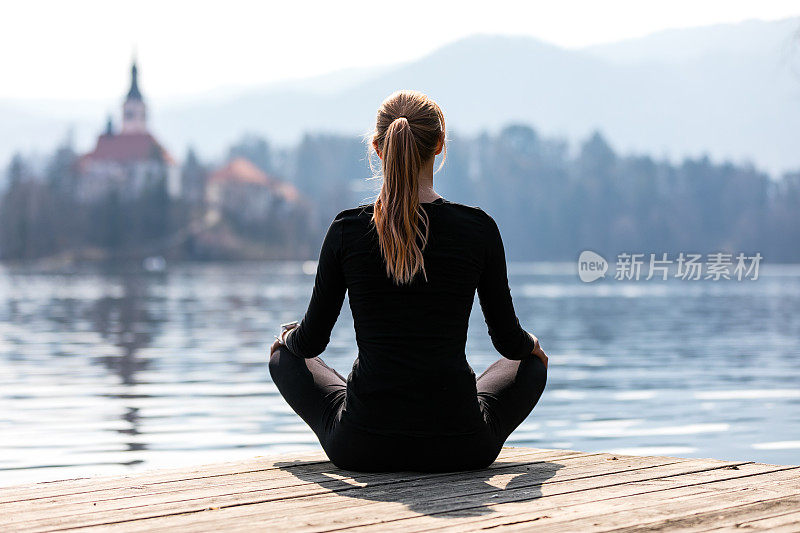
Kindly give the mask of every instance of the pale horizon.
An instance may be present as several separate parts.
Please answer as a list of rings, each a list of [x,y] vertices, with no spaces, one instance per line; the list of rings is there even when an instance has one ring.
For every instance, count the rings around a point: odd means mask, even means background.
[[[0,100],[74,102],[116,101],[125,87],[130,62],[135,54],[142,68],[142,87],[149,99],[166,102],[183,98],[226,96],[248,88],[304,79],[351,69],[372,68],[413,61],[453,41],[477,34],[532,37],[560,47],[573,49],[643,37],[660,31],[762,20],[778,20],[800,15],[800,6],[796,2],[772,1],[759,3],[710,1],[641,3],[626,0],[600,4],[579,0],[543,7],[508,1],[495,2],[490,13],[459,3],[404,2],[405,10],[395,13],[390,6],[350,1],[345,18],[340,7],[308,2],[298,5],[264,6],[242,1],[227,5],[224,12],[182,1],[165,4],[144,1],[121,13],[120,5],[88,0],[76,3],[36,2],[14,5],[0,27],[0,46],[16,53],[3,59],[4,82],[0,88]],[[408,32],[408,38],[383,39],[387,26],[394,37]],[[334,19],[341,21],[334,27],[327,22]],[[429,15],[421,17],[422,5]]]

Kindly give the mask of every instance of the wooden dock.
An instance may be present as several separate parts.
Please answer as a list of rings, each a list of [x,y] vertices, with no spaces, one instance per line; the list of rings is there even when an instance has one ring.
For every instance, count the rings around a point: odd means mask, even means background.
[[[729,461],[649,456],[643,457],[524,448],[505,448],[498,461],[487,470],[446,474],[362,474],[338,470],[320,453],[287,455],[191,468],[156,471],[122,477],[76,479],[0,489],[0,531],[60,531],[69,530],[186,532],[191,531],[392,531],[473,530],[608,531],[719,531],[800,531],[800,467]]]

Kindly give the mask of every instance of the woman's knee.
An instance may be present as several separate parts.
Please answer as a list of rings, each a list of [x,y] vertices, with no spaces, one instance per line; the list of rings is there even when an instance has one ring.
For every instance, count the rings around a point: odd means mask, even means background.
[[[543,362],[537,357],[531,360],[532,365],[529,365],[529,372],[532,380],[538,388],[543,389],[545,388],[547,380],[547,368]]]
[[[274,383],[279,378],[283,370],[295,363],[298,358],[291,353],[285,346],[280,346],[271,353],[269,360],[269,371]]]

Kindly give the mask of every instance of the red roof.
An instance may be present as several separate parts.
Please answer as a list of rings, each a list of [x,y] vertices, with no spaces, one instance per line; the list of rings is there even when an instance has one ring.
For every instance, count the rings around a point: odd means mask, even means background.
[[[209,178],[209,184],[217,183],[221,184],[228,183],[234,183],[258,185],[268,188],[280,196],[291,202],[296,202],[302,199],[299,191],[292,185],[267,174],[254,165],[251,161],[241,156],[230,161],[224,166],[213,172]]]
[[[83,156],[82,159],[103,160],[112,160],[124,163],[151,159],[159,155],[168,163],[173,163],[172,159],[169,155],[150,133],[122,133],[120,134],[104,134],[98,137],[97,145],[93,151]]]
[[[277,180],[269,176],[257,167],[246,158],[239,157],[232,160],[224,166],[213,172],[209,178],[210,182],[244,183],[247,184],[261,185],[272,188]]]

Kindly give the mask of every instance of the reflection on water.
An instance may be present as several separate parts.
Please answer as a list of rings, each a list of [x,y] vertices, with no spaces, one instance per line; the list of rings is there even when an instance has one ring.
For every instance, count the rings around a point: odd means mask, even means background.
[[[157,274],[121,268],[56,274],[0,269],[0,484],[101,474],[118,474],[137,469],[238,459],[276,452],[319,447],[314,437],[278,395],[267,374],[266,353],[277,324],[300,317],[310,296],[313,268],[297,263],[179,266]],[[570,265],[512,264],[509,273],[520,320],[536,332],[551,357],[548,389],[531,417],[512,435],[509,444],[626,453],[709,457],[800,464],[800,267],[765,267],[758,282],[580,282]],[[339,372],[348,373],[355,354],[352,320],[347,309],[335,328],[326,358]],[[480,373],[495,357],[478,307],[473,312],[467,348],[472,366]]]

